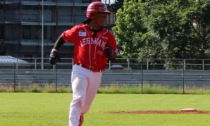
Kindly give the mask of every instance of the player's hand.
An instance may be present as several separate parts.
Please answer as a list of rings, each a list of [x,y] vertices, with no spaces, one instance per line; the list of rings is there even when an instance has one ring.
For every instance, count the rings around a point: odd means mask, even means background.
[[[59,61],[61,61],[59,55],[58,56],[58,51],[56,49],[52,49],[51,54],[50,52],[49,60],[50,64],[54,65]]]
[[[120,46],[117,47],[118,51],[118,54],[122,54],[121,53],[123,50],[124,49]]]
[[[116,53],[108,46],[106,46],[106,50],[105,48],[107,58],[110,60],[114,60],[116,57]]]

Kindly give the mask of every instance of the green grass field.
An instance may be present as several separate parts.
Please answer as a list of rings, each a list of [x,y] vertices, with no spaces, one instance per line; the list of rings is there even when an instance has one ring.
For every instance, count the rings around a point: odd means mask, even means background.
[[[200,95],[160,94],[98,94],[95,99],[89,112],[85,116],[85,122],[83,126],[210,126],[210,115],[206,114],[111,114],[108,112],[117,111],[124,111],[147,110],[179,110],[183,108],[195,108],[198,110],[210,110],[210,95]],[[71,93],[0,93],[0,126],[68,126],[68,117],[69,105],[71,98]]]

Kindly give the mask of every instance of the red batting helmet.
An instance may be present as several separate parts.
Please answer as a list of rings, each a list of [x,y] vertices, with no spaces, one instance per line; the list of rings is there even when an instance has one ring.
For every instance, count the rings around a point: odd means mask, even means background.
[[[86,17],[88,18],[95,17],[96,13],[100,12],[110,14],[112,13],[109,11],[108,11],[107,7],[104,3],[97,1],[96,2],[92,2],[92,3],[88,5],[86,12]]]

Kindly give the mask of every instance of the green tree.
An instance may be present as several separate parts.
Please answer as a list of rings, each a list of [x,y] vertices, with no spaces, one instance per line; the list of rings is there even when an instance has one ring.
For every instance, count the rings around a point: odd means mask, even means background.
[[[155,11],[150,14],[150,21],[147,22],[150,24],[149,30],[154,30],[157,34],[157,36],[159,36],[162,47],[164,53],[164,57],[169,58],[203,58],[208,57],[207,53],[205,53],[209,47],[208,48],[207,43],[209,43],[207,39],[205,39],[207,34],[208,29],[206,29],[207,25],[205,21],[206,11],[204,14],[204,10],[201,9],[201,5],[203,9],[207,7],[207,2],[203,2],[205,1],[199,3],[193,0],[188,0],[182,1],[178,0],[174,0],[169,3],[166,2],[162,4],[157,4],[153,5],[154,10]],[[203,27],[197,27],[194,25],[198,25]]]
[[[117,16],[116,26],[114,27],[113,28],[114,33],[115,33],[118,44],[123,47],[123,56],[128,58],[132,57],[136,57],[138,50],[141,46],[142,44],[139,40],[138,42],[138,38],[142,36],[142,35],[146,30],[142,24],[143,23],[141,19],[142,19],[140,7],[140,5],[138,2],[134,2],[129,0],[125,0],[122,8],[119,9],[116,14]]]
[[[210,1],[204,0],[144,0],[134,1],[125,0],[122,8],[117,11],[117,18],[116,25],[113,29],[117,39],[119,45],[123,46],[124,52],[124,56],[127,57],[150,58],[209,58],[210,52],[210,32]]]

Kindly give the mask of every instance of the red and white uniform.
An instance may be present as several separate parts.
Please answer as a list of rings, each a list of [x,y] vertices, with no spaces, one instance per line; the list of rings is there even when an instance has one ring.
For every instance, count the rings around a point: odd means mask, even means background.
[[[75,26],[71,29],[64,32],[63,31],[62,38],[67,42],[73,42],[74,44],[74,64],[82,64],[89,67],[94,69],[97,71],[101,71],[105,70],[107,63],[105,49],[106,45],[107,45],[113,49],[117,54],[117,48],[116,41],[114,37],[111,32],[107,29],[104,29],[99,32],[98,31],[94,39],[93,36],[94,32],[91,30],[87,24],[80,24],[82,25],[77,25]]]
[[[105,49],[106,45],[107,45],[113,49],[117,54],[117,48],[116,41],[114,37],[111,32],[107,29],[103,29],[103,30],[97,32],[96,36],[94,38],[94,33],[89,27],[87,24],[80,24],[82,25],[77,25],[70,29],[63,32],[62,34],[62,38],[67,42],[73,42],[74,44],[74,62],[71,79],[72,86],[73,98],[70,105],[69,120],[69,126],[78,126],[79,124],[80,115],[84,115],[89,109],[98,89],[101,82],[101,78],[102,74],[101,72],[105,70],[107,63],[107,61]]]

